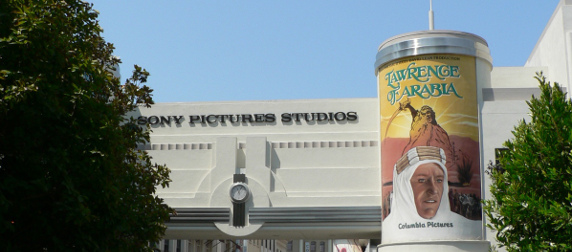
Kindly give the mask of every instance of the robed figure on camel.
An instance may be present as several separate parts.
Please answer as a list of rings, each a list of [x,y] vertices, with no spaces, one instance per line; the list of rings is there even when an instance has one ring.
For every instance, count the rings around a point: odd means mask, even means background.
[[[407,98],[399,102],[399,107],[390,120],[387,127],[400,112],[408,110],[412,117],[411,127],[409,133],[409,140],[402,151],[402,155],[411,149],[418,146],[431,146],[438,147],[444,150],[448,158],[446,167],[450,171],[456,171],[457,177],[452,180],[466,187],[470,182],[472,176],[471,171],[473,160],[463,151],[455,147],[455,143],[452,143],[446,130],[439,125],[436,119],[436,114],[432,107],[424,105],[418,110],[413,107],[410,100]]]
[[[430,106],[426,105],[422,106],[420,110],[416,110],[411,104],[410,100],[407,98],[399,103],[400,107],[399,108],[400,111],[407,110],[411,113],[412,119],[410,134],[409,132],[410,138],[408,143],[403,150],[402,154],[406,153],[410,149],[417,146],[434,146],[443,149],[448,157],[454,157],[454,151],[450,141],[448,133],[436,121],[435,111]]]

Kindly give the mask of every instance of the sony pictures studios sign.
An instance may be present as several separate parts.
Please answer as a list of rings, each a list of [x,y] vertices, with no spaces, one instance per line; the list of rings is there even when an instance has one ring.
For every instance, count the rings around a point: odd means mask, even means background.
[[[220,125],[224,126],[228,125],[233,126],[256,125],[274,125],[278,122],[286,125],[291,124],[298,124],[302,123],[313,124],[328,124],[333,123],[358,122],[358,113],[354,111],[346,112],[314,112],[292,113],[285,113],[279,114],[273,113],[245,114],[197,114],[185,116],[186,115],[161,115],[139,116],[135,119],[137,124],[142,126],[148,124],[152,126],[180,126],[187,123],[191,126],[199,125],[204,126],[215,126]]]

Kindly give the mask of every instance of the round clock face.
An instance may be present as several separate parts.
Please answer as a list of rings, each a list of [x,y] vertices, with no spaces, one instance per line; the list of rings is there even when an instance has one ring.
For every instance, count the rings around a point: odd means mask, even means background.
[[[249,192],[248,188],[243,184],[236,184],[231,187],[230,194],[231,198],[236,202],[244,202],[248,198]]]

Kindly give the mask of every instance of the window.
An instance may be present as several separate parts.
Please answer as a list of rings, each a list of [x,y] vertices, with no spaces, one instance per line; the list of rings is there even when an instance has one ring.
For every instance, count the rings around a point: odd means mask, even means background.
[[[169,246],[170,240],[166,239],[165,241],[164,239],[164,247],[163,252],[169,252]]]

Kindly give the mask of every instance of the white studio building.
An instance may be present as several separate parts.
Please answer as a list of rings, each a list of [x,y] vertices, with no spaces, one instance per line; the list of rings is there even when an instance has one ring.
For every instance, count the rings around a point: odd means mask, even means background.
[[[276,251],[341,251],[335,240],[346,239],[360,241],[357,247],[366,247],[370,239],[368,250],[391,251],[408,251],[423,248],[429,251],[487,251],[495,242],[494,234],[484,228],[485,220],[462,209],[466,219],[480,224],[477,235],[466,238],[423,238],[385,239],[394,231],[382,232],[382,219],[393,214],[383,206],[393,201],[393,191],[385,193],[386,188],[399,187],[381,170],[392,172],[394,160],[389,168],[382,168],[386,150],[393,148],[383,145],[399,120],[407,122],[406,133],[415,113],[396,112],[389,120],[383,110],[393,112],[410,95],[412,107],[419,108],[421,104],[431,105],[439,117],[439,101],[415,99],[415,92],[422,98],[423,89],[396,92],[404,99],[392,101],[393,107],[387,109],[385,88],[393,83],[391,74],[403,71],[413,75],[413,66],[417,67],[417,83],[423,84],[422,77],[439,77],[447,72],[452,80],[444,79],[442,89],[427,91],[431,95],[448,93],[459,92],[459,78],[476,75],[464,80],[474,88],[474,115],[469,115],[476,129],[475,148],[462,150],[463,154],[474,155],[477,168],[471,169],[474,180],[466,181],[454,170],[447,171],[450,193],[458,190],[479,199],[490,198],[489,179],[484,173],[486,165],[495,159],[495,149],[512,136],[511,131],[518,121],[527,117],[528,109],[525,101],[539,94],[538,83],[533,77],[536,72],[543,71],[550,81],[558,81],[565,90],[570,90],[572,81],[572,0],[561,0],[525,65],[520,67],[494,67],[486,41],[475,35],[461,32],[433,30],[403,34],[389,39],[380,46],[374,69],[377,76],[380,93],[369,98],[215,102],[159,103],[148,109],[144,108],[132,115],[142,124],[149,123],[153,130],[150,143],[144,147],[157,163],[165,163],[171,170],[170,188],[159,189],[157,194],[178,212],[167,224],[167,237],[170,251],[225,251],[229,250]],[[200,240],[232,240],[236,246],[225,245],[217,249],[205,249]],[[424,230],[404,224],[394,233],[423,237],[417,231]],[[256,241],[278,240],[279,248],[247,245],[245,240]],[[455,133],[442,124],[451,137],[452,149],[464,133]],[[396,158],[408,150],[399,145]],[[447,223],[442,223],[435,233],[447,228]],[[413,135],[401,137],[411,142]],[[450,196],[451,209],[456,198]],[[429,68],[421,68],[427,60]],[[473,72],[467,73],[461,71],[469,68]],[[467,94],[457,94],[466,100]],[[467,58],[469,66],[461,62]],[[287,244],[281,240],[295,240]],[[449,67],[439,72],[441,66]],[[406,68],[399,70],[400,63]],[[438,61],[446,58],[452,61]],[[164,249],[164,241],[159,248]]]

